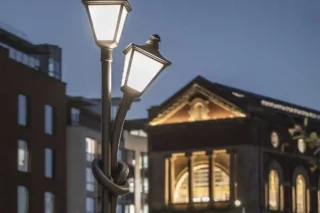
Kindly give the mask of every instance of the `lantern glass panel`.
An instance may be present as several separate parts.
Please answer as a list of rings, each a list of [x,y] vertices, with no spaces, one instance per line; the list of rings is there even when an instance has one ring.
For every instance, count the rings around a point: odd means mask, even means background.
[[[121,5],[88,5],[89,14],[92,22],[93,28],[96,38],[97,41],[114,41],[117,26],[118,22],[119,14],[121,10]]]
[[[116,42],[119,43],[120,39],[120,37],[121,37],[125,22],[127,15],[128,15],[128,11],[127,11],[126,7],[123,7],[123,8],[120,21],[119,26],[119,27],[116,38]]]
[[[145,55],[137,51],[134,51],[133,54],[130,70],[128,70],[128,79],[126,85],[131,88],[139,92],[143,92],[144,90],[148,85],[154,78],[163,67],[164,65],[156,60]]]
[[[125,56],[124,67],[122,77],[121,85],[122,87],[125,83],[127,77],[128,71],[128,67],[131,57],[133,51],[132,49],[128,51]]]

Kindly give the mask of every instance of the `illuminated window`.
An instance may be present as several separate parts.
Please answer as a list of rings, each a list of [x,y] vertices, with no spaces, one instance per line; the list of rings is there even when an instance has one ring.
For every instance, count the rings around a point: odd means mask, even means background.
[[[229,181],[229,175],[219,167],[214,167],[214,201],[225,201],[229,200],[230,193],[229,186],[230,182]]]
[[[170,192],[166,192],[166,199],[171,198],[172,203],[189,203],[189,176],[190,172],[188,168],[191,159],[192,172],[192,193],[193,197],[191,198],[193,202],[210,202],[210,193],[212,193],[214,201],[228,201],[230,198],[230,154],[225,151],[227,150],[216,150],[211,154],[212,158],[211,159],[205,151],[199,151],[193,152],[191,158],[187,157],[185,153],[174,153],[169,161],[168,159],[166,168],[171,170],[167,170],[166,179],[167,179],[166,183],[172,190],[172,194],[167,194]],[[209,182],[209,159],[212,160],[212,183]],[[212,188],[212,192],[210,192],[208,188]]]
[[[29,170],[29,153],[28,149],[27,142],[23,140],[19,140],[18,143],[18,159],[17,157],[18,165],[18,171],[24,172],[28,172]]]
[[[43,212],[48,213],[54,213],[54,209],[55,199],[54,195],[50,192],[45,192],[44,197],[45,200],[44,207],[45,205],[44,209],[45,211]]]
[[[278,174],[275,170],[271,170],[269,174],[269,208],[272,210],[278,210],[279,208],[279,189],[280,187],[279,182],[279,178]]]
[[[149,213],[149,208],[147,204],[143,205],[143,211],[141,212],[145,213]]]
[[[279,145],[279,137],[277,133],[276,132],[272,132],[271,135],[271,143],[274,148],[277,148]]]
[[[96,140],[95,140],[91,138],[87,137],[86,140],[86,147],[87,161],[89,161],[89,162],[93,160],[94,159],[94,155],[96,152],[95,153],[96,149],[96,142],[97,144]]]
[[[135,208],[133,204],[128,204],[130,205],[125,205],[125,213],[135,213]]]
[[[141,153],[139,160],[139,168],[142,169],[148,168],[148,154],[146,153]]]
[[[147,178],[143,178],[143,191],[144,193],[148,193],[149,189],[148,179]]]
[[[131,130],[130,133],[132,135],[144,137],[147,137],[147,133],[145,131],[141,130]]]
[[[305,213],[306,211],[306,183],[304,177],[302,175],[298,175],[296,181],[296,212],[299,213]]]
[[[135,184],[134,183],[134,179],[133,178],[129,178],[128,180],[129,188],[129,192],[133,193],[134,191]]]
[[[209,202],[209,177],[208,164],[201,164],[193,167],[193,183],[194,181],[193,190],[194,195],[193,200],[195,202]],[[229,175],[224,171],[220,168],[216,166],[214,169],[214,201],[224,201],[229,200],[230,193],[229,186]],[[189,174],[187,170],[180,178],[177,182],[174,192],[175,203],[184,203],[188,202],[188,178]]]

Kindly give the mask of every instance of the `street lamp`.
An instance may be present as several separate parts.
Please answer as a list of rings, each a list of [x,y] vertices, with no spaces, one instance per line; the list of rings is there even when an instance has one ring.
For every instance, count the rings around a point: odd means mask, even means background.
[[[118,151],[123,125],[126,115],[134,99],[140,97],[143,93],[163,70],[171,64],[169,61],[162,57],[159,51],[159,43],[161,40],[159,35],[152,35],[145,45],[139,45],[131,44],[124,50],[125,60],[121,85],[121,90],[123,94],[112,129],[111,128],[111,86],[112,54],[113,48],[117,47],[122,33],[126,18],[131,9],[127,0],[83,0],[90,22],[96,44],[100,47],[101,51],[102,74],[101,77],[101,94],[102,112],[101,117],[102,153],[102,159],[95,159],[92,163],[92,172],[98,183],[103,187],[102,200],[102,213],[115,213],[116,209],[118,196],[123,195],[129,192],[129,186],[127,180],[129,169],[125,163],[118,160]]]
[[[103,47],[114,48],[118,45],[128,13],[131,11],[131,7],[127,0],[82,0],[85,6],[88,14],[91,26],[94,36],[96,42],[99,47]]]
[[[123,51],[125,55],[125,60],[122,80],[121,85],[121,89],[124,93],[124,94],[128,93],[133,96],[139,97],[149,86],[164,69],[171,64],[169,61],[162,57],[159,51],[159,42],[161,42],[160,36],[155,34],[156,35],[152,35],[145,45],[136,45],[131,43],[127,48]],[[140,77],[143,76],[143,78]]]
[[[243,203],[239,200],[235,200],[234,205],[237,207],[241,207],[242,213],[246,213],[246,207],[241,204]]]

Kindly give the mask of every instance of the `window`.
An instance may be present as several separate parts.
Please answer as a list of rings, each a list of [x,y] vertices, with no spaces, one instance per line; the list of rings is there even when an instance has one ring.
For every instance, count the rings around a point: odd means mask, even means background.
[[[124,161],[123,155],[123,151],[124,150],[120,149],[118,151],[118,159],[122,161]]]
[[[28,64],[29,60],[29,56],[28,55],[23,53],[22,56],[22,63],[26,65]]]
[[[279,178],[278,174],[275,170],[271,170],[269,174],[269,208],[272,210],[278,210],[279,208],[279,195],[280,195],[279,191],[280,187],[279,182]]]
[[[279,145],[279,137],[277,133],[273,131],[271,134],[271,143],[274,148],[277,148]]]
[[[55,199],[54,195],[50,192],[45,192],[44,197],[44,212],[47,213],[54,213]]]
[[[229,180],[229,176],[226,172],[221,169],[223,168],[215,167],[214,168],[214,200],[217,201],[224,201],[229,200],[229,192],[230,194],[229,186],[230,182]]]
[[[18,51],[16,53],[16,59],[18,62],[22,62],[22,52]]]
[[[35,67],[38,71],[40,68],[40,59],[39,58],[35,58]]]
[[[143,168],[148,168],[148,155],[146,154],[145,153],[142,160],[143,162]]]
[[[130,205],[125,205],[125,213],[135,213],[135,209],[133,204],[128,204]]]
[[[25,54],[6,44],[0,42],[0,46],[2,46],[7,49],[9,50],[9,57],[14,60],[22,63],[32,68],[36,69],[35,62],[37,60],[39,64],[39,59],[35,56]]]
[[[201,151],[192,153],[192,156],[188,156],[184,153],[174,153],[168,161],[167,169],[171,169],[172,176],[166,178],[168,182],[168,186],[172,187],[171,194],[166,193],[166,197],[172,197],[172,203],[189,203],[189,190],[190,172],[192,172],[193,189],[191,189],[193,193],[192,202],[209,202],[210,198],[209,183],[212,187],[213,198],[215,202],[224,201],[228,201],[230,198],[230,166],[226,164],[221,164],[221,162],[230,162],[230,154],[225,151],[227,150],[215,150],[211,155],[210,159],[207,152]],[[212,165],[212,174],[209,173],[210,168],[209,165]],[[208,183],[211,178],[212,182]]]
[[[17,213],[28,213],[29,207],[29,196],[28,189],[24,186],[18,186],[17,191]]]
[[[141,169],[145,169],[148,168],[148,157],[147,153],[142,153],[140,156],[139,168]]]
[[[44,123],[45,129],[45,133],[51,135],[53,134],[53,107],[49,105],[45,105],[45,125]]]
[[[48,68],[49,72],[49,76],[54,76],[55,68],[55,63],[54,59],[50,58],[49,61]]]
[[[18,159],[17,157],[18,165],[18,171],[24,172],[28,172],[30,168],[29,167],[29,153],[28,149],[27,142],[23,140],[19,140],[18,143],[18,148],[17,152]]]
[[[144,193],[148,193],[149,187],[148,183],[148,179],[147,178],[143,178],[143,191]]]
[[[86,213],[94,213],[94,199],[90,197],[87,197],[86,200]]]
[[[80,110],[75,108],[71,108],[71,121],[73,125],[78,125],[80,120]]]
[[[143,207],[143,213],[148,213],[149,212],[149,208],[147,204],[146,203]]]
[[[129,178],[128,180],[129,188],[129,192],[133,193],[134,191],[134,179],[133,178]]]
[[[147,137],[147,133],[145,131],[141,130],[131,130],[130,133],[132,135],[143,137]]]
[[[45,177],[50,178],[54,177],[53,176],[53,153],[51,149],[47,148],[45,150]]]
[[[193,167],[193,176],[194,186],[193,190],[194,194],[193,201],[196,202],[209,202],[208,191],[209,182],[208,175],[208,164],[201,164]],[[214,167],[214,198],[215,201],[225,201],[229,199],[229,175],[220,168],[218,167]],[[175,192],[174,190],[175,198],[175,203],[183,203],[188,202],[188,178],[189,174],[187,170],[184,174],[182,174],[176,185]]]
[[[27,126],[28,120],[28,100],[27,96],[20,94],[18,96],[18,124],[22,126]]]
[[[97,144],[96,140],[95,140],[91,138],[87,137],[86,140],[86,147],[87,161],[89,161],[89,162],[93,161],[94,157],[95,152],[96,153],[95,149],[96,151],[96,142]]]
[[[296,201],[296,212],[299,213],[305,213],[306,211],[306,185],[304,177],[300,174],[299,174],[296,179],[296,197],[295,195]]]
[[[86,170],[86,189],[89,191],[94,191],[94,177],[92,173],[92,171],[90,167],[87,167]]]
[[[61,66],[60,62],[52,58],[49,59],[48,70],[48,75],[57,79],[61,79]]]
[[[123,208],[122,204],[118,204],[117,207],[117,213],[123,213]]]

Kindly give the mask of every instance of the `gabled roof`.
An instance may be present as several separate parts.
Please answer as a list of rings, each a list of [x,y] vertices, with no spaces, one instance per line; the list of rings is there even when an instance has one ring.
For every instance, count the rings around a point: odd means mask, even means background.
[[[278,113],[283,114],[288,117],[306,117],[311,118],[315,120],[320,120],[320,112],[318,111],[307,108],[271,98],[259,95],[249,92],[235,88],[216,83],[211,82],[201,76],[198,76],[190,82],[185,86],[164,102],[159,106],[157,108],[157,113],[156,117],[161,116],[166,113],[172,108],[174,104],[178,104],[179,100],[195,87],[202,88],[205,90],[209,91],[216,96],[224,100],[231,106],[245,113],[249,114],[253,112],[259,112],[263,114],[274,113]],[[149,120],[154,119],[154,117],[150,117]]]

